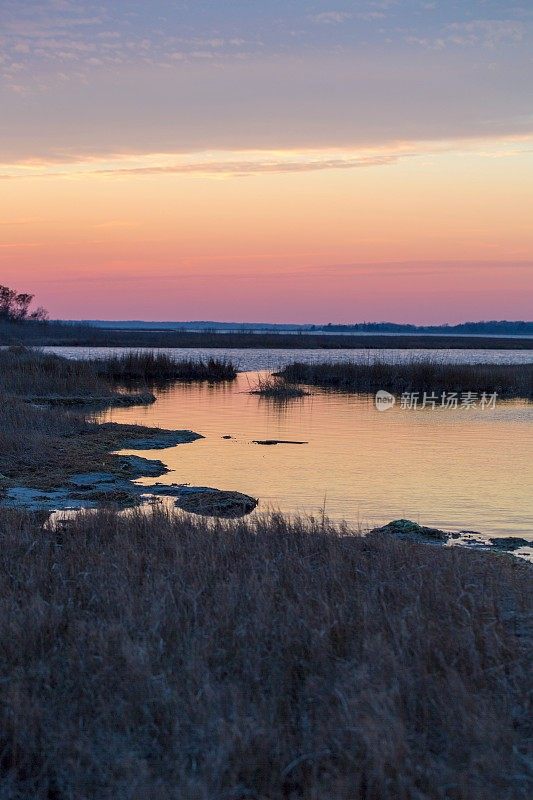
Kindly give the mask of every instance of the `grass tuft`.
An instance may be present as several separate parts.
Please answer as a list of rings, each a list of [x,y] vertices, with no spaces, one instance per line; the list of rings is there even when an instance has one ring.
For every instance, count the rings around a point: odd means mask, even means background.
[[[308,396],[309,392],[298,386],[293,385],[274,375],[268,376],[260,376],[255,384],[250,391],[250,394],[255,394],[266,398],[283,401]]]

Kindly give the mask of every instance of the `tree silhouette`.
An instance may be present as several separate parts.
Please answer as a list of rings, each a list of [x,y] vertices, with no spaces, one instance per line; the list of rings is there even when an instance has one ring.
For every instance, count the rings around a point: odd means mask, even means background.
[[[6,319],[12,321],[18,322],[27,320],[42,321],[46,320],[48,315],[44,308],[40,307],[30,312],[30,307],[34,297],[31,293],[18,293],[17,291],[6,286],[0,285],[0,319]]]

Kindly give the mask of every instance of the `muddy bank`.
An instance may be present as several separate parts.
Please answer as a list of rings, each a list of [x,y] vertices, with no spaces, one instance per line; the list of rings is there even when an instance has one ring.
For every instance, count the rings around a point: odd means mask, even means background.
[[[221,490],[209,487],[196,487],[185,484],[156,484],[148,486],[137,484],[132,480],[104,472],[74,474],[65,486],[48,491],[18,486],[8,488],[0,503],[0,507],[11,509],[20,509],[33,512],[49,512],[67,510],[95,509],[104,504],[120,508],[129,508],[159,497],[174,498],[176,508],[204,516],[211,516],[230,519],[244,516],[255,509],[258,501],[254,498],[238,492]],[[133,457],[148,464],[138,464],[140,478],[155,474],[161,475],[169,471],[159,462]]]
[[[155,497],[174,497],[176,507],[202,515],[235,518],[249,514],[257,505],[257,500],[245,494],[208,487],[194,487],[187,484],[156,484],[148,486],[136,483],[136,479],[144,477],[160,477],[170,471],[161,460],[134,455],[121,455],[105,452],[102,459],[107,469],[95,469],[67,474],[67,470],[58,470],[43,481],[33,481],[26,475],[24,483],[1,476],[0,481],[1,490],[0,507],[37,512],[49,512],[65,510],[95,509],[102,505],[124,508],[132,507]],[[155,450],[193,442],[204,437],[190,430],[175,431],[113,424],[93,426],[93,432],[100,446],[109,448],[113,444],[124,449]],[[85,467],[96,461],[85,459]]]
[[[528,548],[533,548],[533,541],[520,537],[488,537],[477,531],[464,530],[452,532],[430,527],[423,526],[410,520],[401,519],[392,521],[384,526],[373,529],[370,533],[392,536],[398,539],[440,546],[445,546],[453,544],[464,547],[488,549],[496,552],[511,553]]]
[[[257,505],[256,499],[234,492],[226,492],[208,487],[158,486],[151,489],[134,482],[141,477],[157,478],[169,471],[161,461],[136,455],[118,455],[119,450],[157,450],[191,443],[204,437],[191,430],[168,430],[139,426],[97,422],[93,413],[105,407],[155,403],[155,396],[142,385],[131,392],[130,378],[140,379],[145,384],[155,377],[177,380],[221,381],[234,379],[236,368],[229,361],[212,359],[206,362],[187,360],[179,362],[160,354],[131,353],[101,361],[77,361],[22,348],[11,348],[0,352],[0,393],[5,400],[0,406],[0,430],[2,434],[0,453],[0,507],[46,513],[59,510],[91,509],[103,505],[124,508],[137,505],[151,496],[174,496],[176,505],[198,513],[235,518],[249,512]]]

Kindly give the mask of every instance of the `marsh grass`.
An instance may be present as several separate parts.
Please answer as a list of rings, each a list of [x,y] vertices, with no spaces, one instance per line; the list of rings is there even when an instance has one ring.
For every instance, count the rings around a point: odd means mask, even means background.
[[[0,392],[5,395],[34,400],[59,397],[87,399],[98,398],[112,400],[116,393],[110,383],[101,377],[93,365],[86,361],[65,358],[54,354],[49,354],[23,347],[13,347],[0,351]]]
[[[112,354],[108,358],[95,360],[90,363],[101,376],[118,381],[136,381],[145,383],[156,383],[172,381],[203,381],[212,382],[231,381],[236,378],[237,370],[232,362],[224,358],[212,358],[205,360],[183,359],[177,359],[168,354],[156,351],[132,351],[121,354]]]
[[[44,489],[62,487],[74,473],[106,471],[128,478],[119,459],[112,452],[121,449],[129,439],[153,433],[160,433],[160,429],[110,423],[102,424],[95,422],[92,416],[61,407],[37,406],[22,402],[18,399],[0,395],[0,496],[3,489],[11,485],[21,485]]]
[[[176,361],[171,356],[155,351],[141,352],[135,351],[96,360],[72,359],[23,347],[11,347],[0,351],[0,392],[29,399],[40,400],[64,398],[65,402],[70,402],[96,399],[121,402],[126,402],[132,393],[117,392],[117,384],[127,384],[131,382],[145,386],[152,383],[174,381],[215,381],[233,380],[237,373],[235,366],[227,359],[191,360]]]
[[[360,537],[320,519],[287,519],[277,514],[234,523],[213,522],[156,509],[153,513],[87,513],[54,528],[20,512],[0,513],[0,766],[0,796],[16,800],[99,798],[200,800],[257,798],[288,800],[525,800],[530,795],[525,754],[530,726],[528,714],[528,614],[531,610],[531,568],[505,557],[418,545],[377,535]]]
[[[110,406],[126,395],[117,392],[85,362],[66,359],[21,348],[0,351],[0,473],[3,487],[14,481],[19,484],[47,488],[62,484],[70,474],[81,471],[100,470],[104,464],[112,465],[111,450],[118,446],[120,439],[118,430],[112,435],[111,431],[93,422],[91,415],[71,410],[71,406],[90,406],[96,401]],[[58,402],[62,407],[50,408]]]
[[[83,416],[70,413],[61,409],[38,408],[21,402],[12,398],[0,395],[0,471],[2,478],[28,480],[43,478],[48,482],[57,469],[67,467],[71,460],[68,454],[81,449],[75,441],[85,442],[91,427]],[[83,463],[80,455],[77,463]]]
[[[118,392],[114,379],[104,377],[93,363],[61,357],[18,347],[0,351],[0,491],[11,482],[44,489],[61,486],[73,473],[106,470],[114,473],[120,470],[119,461],[111,454],[133,435],[146,435],[155,429],[129,425],[97,424],[93,411],[104,406],[123,404],[153,402],[153,395],[146,392]]]
[[[288,382],[356,392],[373,392],[380,389],[399,394],[403,392],[459,392],[496,393],[501,397],[533,398],[533,364],[458,364],[437,360],[424,359],[392,363],[369,359],[363,363],[347,362],[336,363],[328,362],[306,364],[296,362],[285,367],[279,374]]]
[[[309,392],[300,387],[287,382],[275,375],[270,375],[266,376],[259,376],[256,382],[251,388],[249,393],[275,400],[284,401],[297,398],[301,398],[309,395]]]

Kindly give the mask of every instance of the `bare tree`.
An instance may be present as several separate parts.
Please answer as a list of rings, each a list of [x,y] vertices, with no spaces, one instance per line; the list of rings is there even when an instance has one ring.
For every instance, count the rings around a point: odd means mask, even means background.
[[[0,318],[18,322],[26,320],[43,321],[47,319],[47,312],[41,306],[30,313],[30,307],[34,297],[31,293],[18,293],[17,291],[6,286],[0,285]]]

